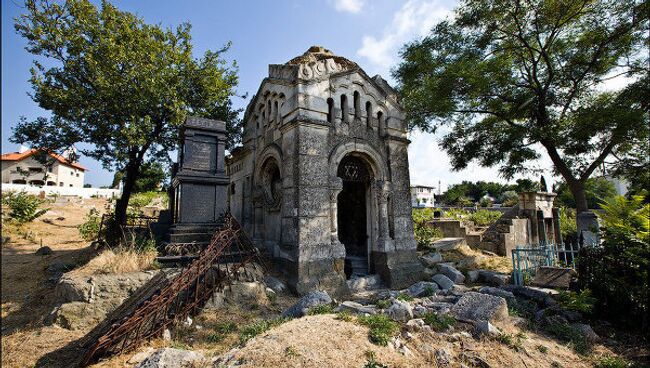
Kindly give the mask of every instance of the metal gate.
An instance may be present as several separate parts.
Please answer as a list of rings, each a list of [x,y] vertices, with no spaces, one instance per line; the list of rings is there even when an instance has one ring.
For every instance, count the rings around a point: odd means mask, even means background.
[[[540,245],[532,245],[518,246],[512,250],[513,283],[520,286],[525,284],[534,277],[539,267],[548,266],[557,266],[575,268],[575,262],[579,249],[570,244],[542,244]]]

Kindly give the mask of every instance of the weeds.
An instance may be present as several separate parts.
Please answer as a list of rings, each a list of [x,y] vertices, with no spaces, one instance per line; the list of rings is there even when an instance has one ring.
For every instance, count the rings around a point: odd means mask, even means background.
[[[310,308],[307,314],[310,315],[330,314],[334,313],[334,307],[330,304],[323,304]]]
[[[382,314],[375,314],[377,315],[363,316],[359,317],[358,320],[361,324],[370,328],[369,335],[370,341],[381,346],[386,346],[390,338],[391,338],[399,332],[399,325],[387,316]]]
[[[389,367],[376,361],[376,354],[372,351],[369,350],[365,352],[365,353],[367,361],[363,368],[387,368]]]
[[[526,335],[521,332],[514,336],[510,334],[502,333],[496,336],[496,340],[509,347],[516,351],[519,351],[523,349],[523,343],[522,345],[523,340],[527,338]]]
[[[208,341],[215,343],[221,342],[228,334],[237,331],[237,325],[232,322],[223,322],[225,323],[220,323],[215,326],[215,332],[207,336]]]
[[[406,301],[413,301],[414,299],[411,295],[404,293],[400,293],[396,298],[397,300]]]
[[[375,302],[375,305],[380,309],[386,309],[391,305],[390,300],[384,299],[380,299]]]
[[[568,343],[573,349],[577,353],[585,355],[591,350],[591,347],[585,336],[579,331],[572,327],[566,324],[562,323],[553,323],[545,327],[546,331],[561,341]]]
[[[38,208],[46,202],[34,195],[29,194],[23,191],[20,192],[2,192],[2,205],[10,208],[9,218],[15,221],[19,224],[23,224],[27,222],[30,222],[46,213],[50,208],[40,209]]]
[[[622,358],[613,356],[610,356],[599,359],[594,365],[594,368],[638,368],[643,367],[636,363],[629,362]]]
[[[454,318],[445,314],[438,314],[431,312],[427,312],[423,317],[424,322],[428,325],[432,327],[435,331],[445,331],[450,327],[455,325],[456,321]]]
[[[245,326],[240,330],[240,344],[243,345],[249,340],[258,335],[267,331],[272,328],[280,325],[289,320],[286,318],[276,318],[278,319],[266,320],[261,320]]]
[[[540,352],[540,353],[545,354],[548,352],[548,347],[547,347],[543,345],[537,345],[536,349]]]
[[[591,290],[585,289],[578,293],[570,291],[561,291],[559,295],[556,298],[558,302],[563,308],[576,311],[587,314],[591,313],[597,300],[592,295]]]
[[[289,357],[295,357],[300,356],[300,355],[296,348],[290,345],[285,348],[285,355]]]
[[[347,311],[340,311],[342,312],[338,312],[335,318],[335,319],[340,320],[347,322],[351,322],[352,321],[354,317]]]

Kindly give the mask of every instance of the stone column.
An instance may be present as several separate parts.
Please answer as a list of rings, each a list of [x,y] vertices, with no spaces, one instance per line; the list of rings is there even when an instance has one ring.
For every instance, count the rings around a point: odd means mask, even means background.
[[[390,192],[389,183],[384,181],[378,180],[375,183],[375,193],[377,197],[378,205],[378,218],[379,232],[378,245],[379,249],[385,251],[387,250],[385,246],[387,241],[389,238],[388,207],[388,199]]]
[[[330,180],[331,185],[330,188],[330,222],[331,240],[332,244],[339,244],[338,233],[338,205],[337,201],[339,193],[342,191],[343,187],[342,179],[338,177],[331,177]]]

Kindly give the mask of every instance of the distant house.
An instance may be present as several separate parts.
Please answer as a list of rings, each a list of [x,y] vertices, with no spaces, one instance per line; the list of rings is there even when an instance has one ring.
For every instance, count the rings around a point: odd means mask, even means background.
[[[412,207],[422,208],[435,206],[435,188],[428,186],[411,186],[411,195]]]
[[[72,162],[60,155],[50,153],[51,158],[53,158],[53,164],[49,166],[44,165],[33,157],[37,150],[33,149],[28,149],[23,151],[4,154],[1,157],[1,179],[3,184],[22,184],[34,186],[43,186],[76,187],[83,188],[84,184],[84,176],[87,169],[76,162]]]

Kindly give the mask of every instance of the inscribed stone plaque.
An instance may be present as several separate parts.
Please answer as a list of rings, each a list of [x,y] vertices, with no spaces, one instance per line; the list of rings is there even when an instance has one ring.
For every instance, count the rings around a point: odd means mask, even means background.
[[[198,136],[194,139],[186,141],[185,148],[185,158],[184,167],[187,168],[198,171],[216,171],[217,149],[217,143],[215,137],[205,136]]]
[[[215,187],[211,185],[189,184],[184,184],[182,187],[182,196],[184,196],[182,203],[181,214],[183,221],[194,222],[215,222]]]

